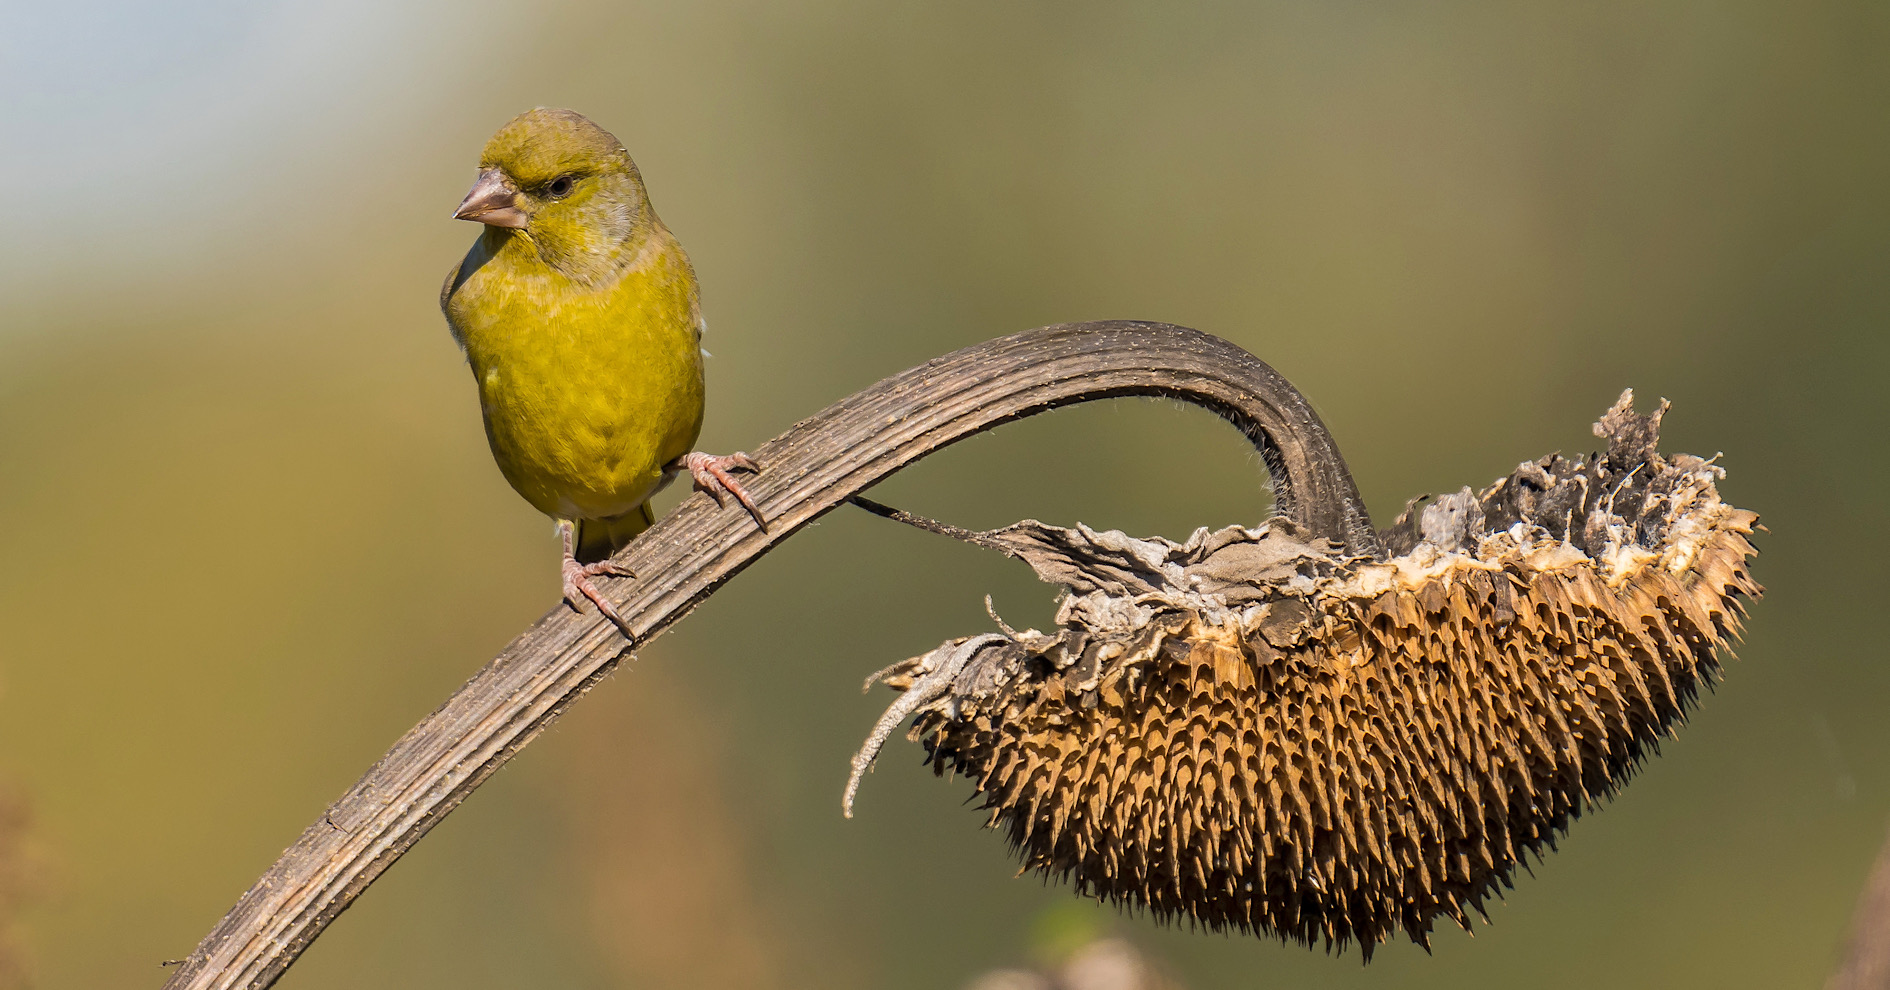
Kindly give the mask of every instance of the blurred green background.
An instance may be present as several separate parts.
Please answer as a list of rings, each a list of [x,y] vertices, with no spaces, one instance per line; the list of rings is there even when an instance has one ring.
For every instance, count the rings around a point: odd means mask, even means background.
[[[450,219],[489,132],[531,105],[574,106],[622,137],[701,273],[713,354],[705,450],[749,449],[827,403],[945,350],[1038,324],[1107,317],[1159,318],[1225,335],[1271,362],[1309,395],[1337,436],[1380,525],[1411,495],[1486,483],[1526,457],[1588,449],[1588,426],[1624,386],[1674,400],[1666,449],[1726,454],[1728,499],[1764,514],[1758,578],[1770,588],[1725,684],[1611,807],[1583,821],[1476,935],[1442,931],[1432,954],[1393,943],[1373,963],[1088,911],[1152,952],[1192,987],[1817,987],[1834,963],[1853,902],[1890,816],[1890,669],[1884,662],[1885,373],[1890,370],[1890,6],[1869,2],[1499,5],[768,2],[473,4],[94,0],[12,9],[0,49],[6,236],[0,238],[0,779],[27,811],[13,945],[40,988],[154,987],[277,853],[399,735],[556,600],[556,541],[489,461],[469,377],[436,309],[437,285],[476,233]],[[865,672],[987,626],[984,592],[1015,625],[1047,623],[1053,595],[1016,563],[844,509],[766,558],[593,694],[380,880],[281,983],[287,988],[956,988],[985,967],[1029,958],[1032,927],[1071,895],[1015,872],[958,781],[935,781],[906,742],[891,745],[849,822],[838,813],[847,760],[890,695],[857,692]],[[1039,417],[949,450],[877,489],[877,498],[969,526],[1038,518],[1166,535],[1263,517],[1259,465],[1234,431],[1203,411],[1128,399]]]

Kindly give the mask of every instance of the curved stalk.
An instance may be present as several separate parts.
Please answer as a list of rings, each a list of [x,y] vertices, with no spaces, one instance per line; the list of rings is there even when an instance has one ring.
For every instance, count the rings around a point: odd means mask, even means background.
[[[721,508],[705,496],[695,496],[638,538],[615,558],[643,576],[602,582],[637,634],[635,645],[594,612],[578,614],[561,605],[534,624],[426,719],[407,733],[303,834],[236,904],[166,983],[167,990],[268,987],[387,868],[629,653],[667,629],[756,559],[824,513],[923,456],[999,424],[1068,404],[1109,397],[1158,394],[1202,405],[1233,422],[1260,448],[1270,471],[1277,511],[1356,554],[1381,556],[1379,543],[1338,449],[1304,397],[1265,363],[1221,338],[1165,324],[1115,321],[1058,325],[1002,337],[937,358],[836,403],[755,451],[762,472],[746,484],[770,523],[764,532],[739,505]]]

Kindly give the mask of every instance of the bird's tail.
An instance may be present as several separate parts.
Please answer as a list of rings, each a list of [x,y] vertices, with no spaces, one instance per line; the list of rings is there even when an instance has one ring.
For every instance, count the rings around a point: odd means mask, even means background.
[[[646,502],[636,509],[621,516],[605,520],[582,519],[577,521],[575,558],[582,564],[604,560],[629,543],[631,539],[655,523],[650,503]]]

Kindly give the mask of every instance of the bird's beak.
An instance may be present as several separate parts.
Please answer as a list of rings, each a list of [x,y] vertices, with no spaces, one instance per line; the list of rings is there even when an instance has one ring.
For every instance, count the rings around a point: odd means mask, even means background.
[[[519,189],[499,168],[482,169],[477,180],[454,214],[455,219],[478,221],[489,226],[519,229],[526,227],[527,216],[517,203]]]

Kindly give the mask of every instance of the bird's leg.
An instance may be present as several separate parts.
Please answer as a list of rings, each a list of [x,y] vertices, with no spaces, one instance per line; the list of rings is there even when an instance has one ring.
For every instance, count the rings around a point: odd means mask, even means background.
[[[765,529],[765,519],[750,495],[728,472],[733,471],[758,472],[759,468],[754,459],[744,452],[723,456],[712,455],[700,452],[691,452],[668,465],[667,469],[673,471],[688,470],[691,476],[695,490],[709,493],[719,505],[723,503],[723,492],[733,495],[749,512],[761,527]]]
[[[582,600],[587,599],[596,606],[600,613],[610,620],[633,642],[636,637],[631,627],[614,606],[596,587],[591,578],[601,575],[616,576],[635,576],[629,568],[609,560],[586,564],[579,563],[575,557],[575,523],[560,519],[558,526],[563,546],[562,573],[562,591],[564,601],[577,611],[583,612]]]

